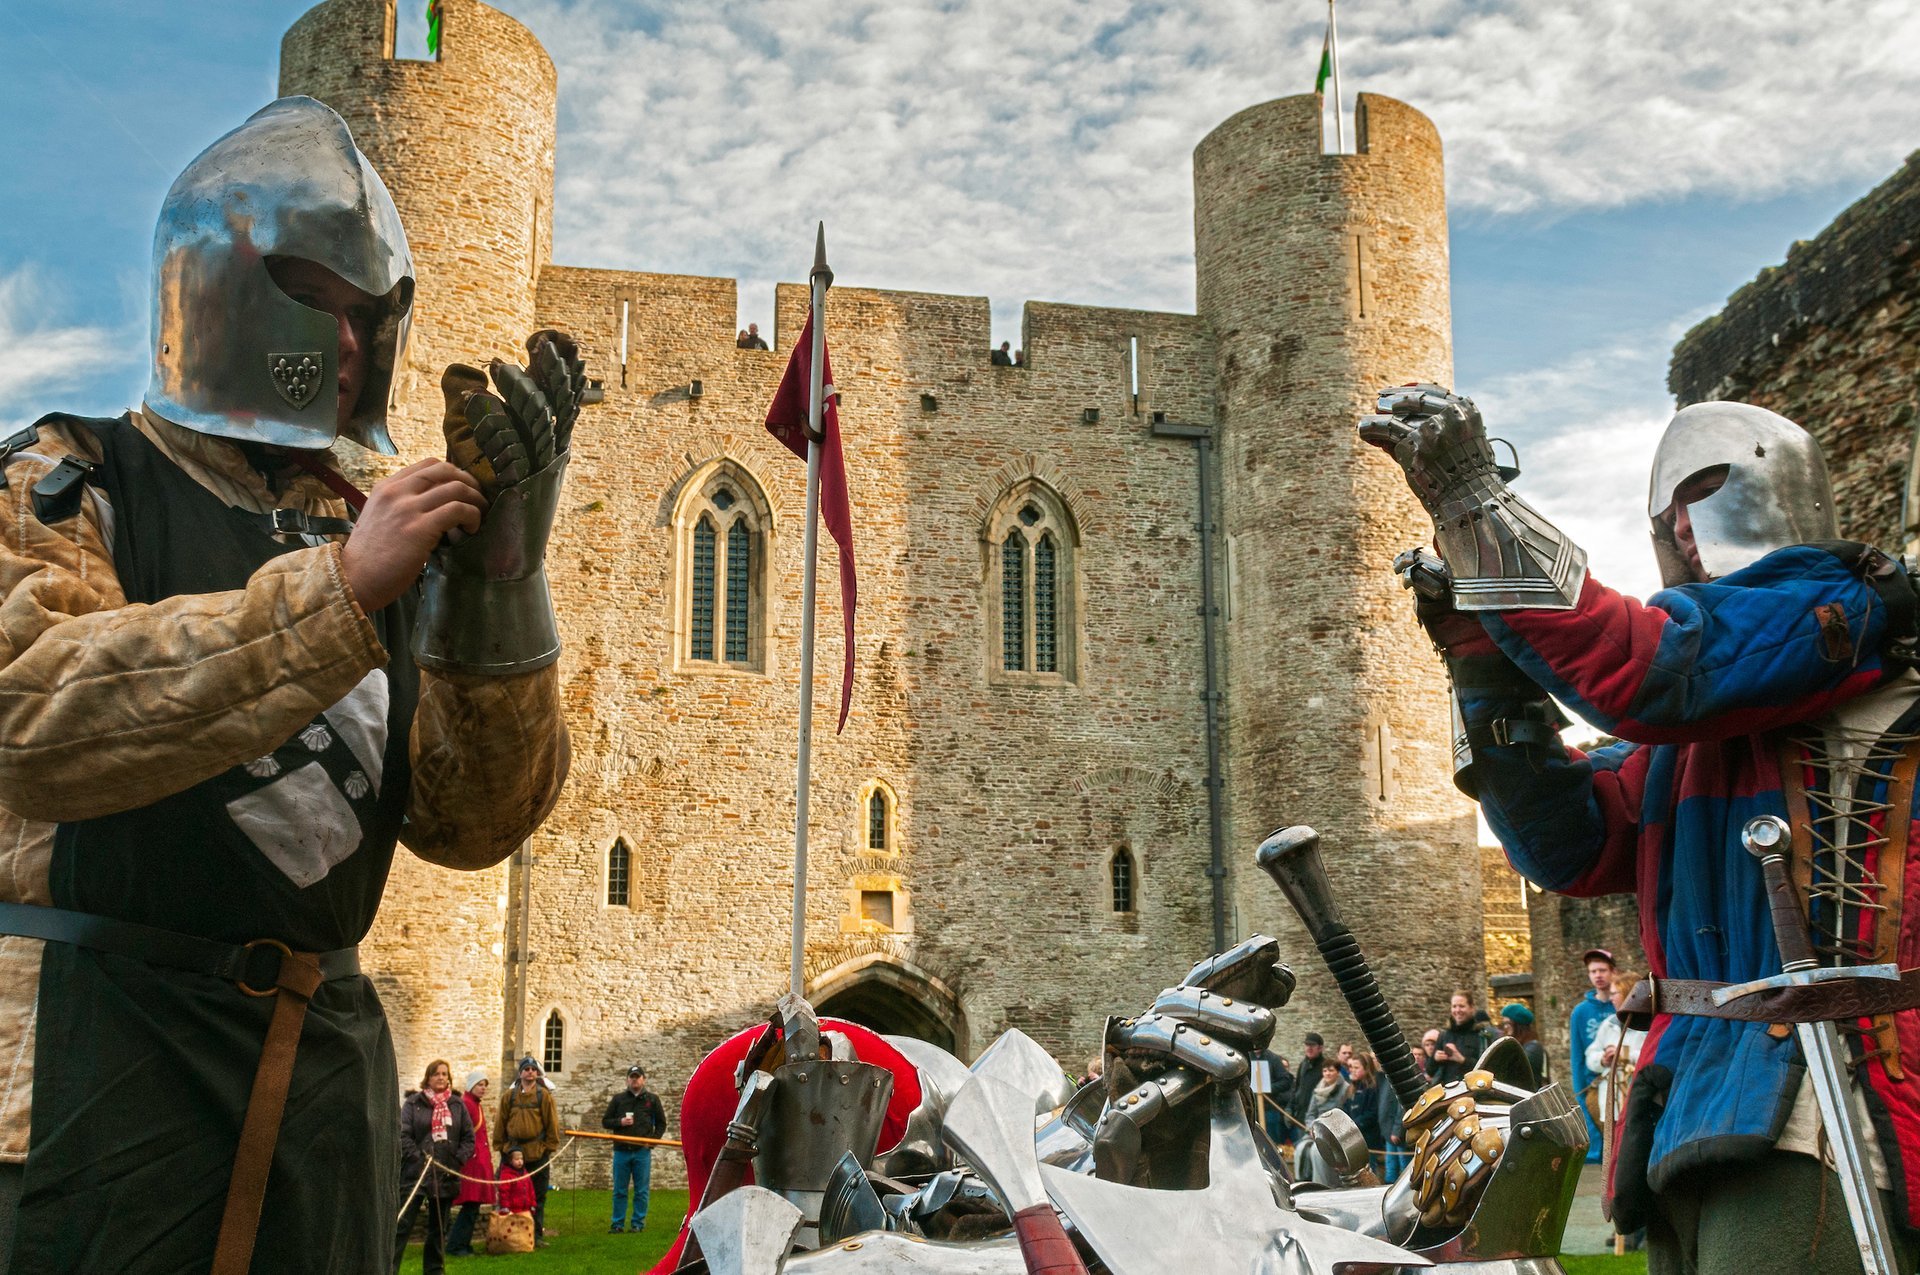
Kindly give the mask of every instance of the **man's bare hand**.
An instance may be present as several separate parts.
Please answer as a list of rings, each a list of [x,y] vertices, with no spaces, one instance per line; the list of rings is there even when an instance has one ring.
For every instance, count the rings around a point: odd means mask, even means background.
[[[371,614],[398,599],[418,579],[432,551],[448,533],[457,529],[470,534],[478,531],[487,504],[477,481],[462,469],[444,460],[432,459],[415,462],[374,486],[342,553],[342,564],[348,586],[363,609]]]

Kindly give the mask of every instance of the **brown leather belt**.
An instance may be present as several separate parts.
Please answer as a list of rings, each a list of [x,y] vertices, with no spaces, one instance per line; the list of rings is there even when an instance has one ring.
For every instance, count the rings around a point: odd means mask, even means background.
[[[1899,979],[1856,978],[1749,993],[1721,1005],[1713,1004],[1712,993],[1733,984],[1709,981],[1645,977],[1628,995],[1618,1014],[1628,1027],[1646,1029],[1655,1014],[1701,1016],[1772,1024],[1848,1020],[1892,1014],[1896,1011],[1920,1007],[1920,969],[1902,970]]]
[[[246,1275],[251,1263],[265,1191],[292,1076],[304,1018],[311,999],[323,982],[360,975],[356,948],[320,953],[293,952],[285,943],[268,939],[237,945],[96,915],[33,905],[0,902],[0,933],[65,943],[230,981],[245,995],[276,998],[242,1124],[210,1275]]]

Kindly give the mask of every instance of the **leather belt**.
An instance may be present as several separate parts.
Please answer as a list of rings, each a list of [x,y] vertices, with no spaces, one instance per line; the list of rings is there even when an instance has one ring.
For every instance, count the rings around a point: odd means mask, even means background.
[[[1629,1028],[1646,1029],[1656,1014],[1701,1016],[1772,1024],[1846,1020],[1883,1015],[1920,1006],[1920,968],[1902,971],[1899,980],[1860,978],[1756,992],[1736,998],[1723,1005],[1713,1004],[1712,992],[1732,985],[1722,982],[1646,977],[1626,997],[1618,1015]]]
[[[0,903],[0,933],[59,942],[137,959],[146,963],[232,981],[246,995],[276,998],[244,1114],[210,1271],[212,1275],[245,1275],[251,1265],[264,1198],[308,1004],[323,982],[359,976],[357,947],[318,953],[295,952],[278,940],[264,939],[236,945],[88,913],[16,903]]]
[[[16,903],[0,903],[0,933],[64,943],[136,959],[152,964],[234,982],[253,995],[272,995],[280,965],[290,948],[277,940],[264,939],[242,944],[231,944],[109,917],[63,909]],[[361,973],[357,946],[310,955],[317,965],[323,982],[353,977]]]

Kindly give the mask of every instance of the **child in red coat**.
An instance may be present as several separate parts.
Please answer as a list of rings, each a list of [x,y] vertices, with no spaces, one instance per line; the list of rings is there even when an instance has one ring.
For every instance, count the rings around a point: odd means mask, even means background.
[[[499,1197],[497,1207],[501,1212],[532,1213],[535,1206],[534,1185],[525,1167],[524,1151],[515,1147],[508,1150],[500,1167],[498,1177]]]

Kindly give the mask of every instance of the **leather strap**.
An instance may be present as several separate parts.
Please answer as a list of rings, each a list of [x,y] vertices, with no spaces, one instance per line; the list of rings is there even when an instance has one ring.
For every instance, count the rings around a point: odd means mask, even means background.
[[[1874,873],[1882,886],[1881,897],[1885,908],[1875,916],[1873,963],[1897,963],[1904,915],[1904,887],[1916,776],[1920,771],[1920,741],[1910,744],[1889,773],[1887,798],[1889,805],[1884,828],[1885,843],[1878,851]],[[1896,1081],[1905,1079],[1898,1036],[1891,1013],[1876,1015],[1873,1022],[1873,1048],[1878,1050],[1887,1075]]]
[[[1072,1241],[1066,1234],[1050,1203],[1043,1201],[1016,1212],[1012,1219],[1025,1267],[1029,1275],[1087,1275],[1087,1269]]]
[[[233,944],[98,915],[30,904],[0,903],[0,935],[14,935],[68,944],[137,959],[151,964],[239,983],[257,994],[270,994],[277,985],[277,970],[286,946],[269,941]],[[316,963],[323,981],[355,977],[360,973],[357,946],[308,955]]]
[[[311,997],[325,980],[317,963],[310,954],[289,952],[283,957],[275,980],[276,1000],[242,1124],[210,1275],[247,1275],[254,1249],[264,1197],[297,1054],[303,1023]]]
[[[1805,745],[1788,738],[1782,742],[1780,756],[1782,786],[1791,834],[1788,858],[1789,870],[1795,891],[1802,903],[1808,898],[1811,882],[1813,843],[1811,813],[1807,795]]]
[[[1752,993],[1720,1006],[1712,1003],[1712,992],[1730,985],[1722,982],[1645,977],[1628,995],[1618,1014],[1628,1026],[1645,1029],[1655,1014],[1700,1016],[1771,1024],[1847,1020],[1920,1007],[1920,969],[1908,969],[1896,980],[1862,978]]]

